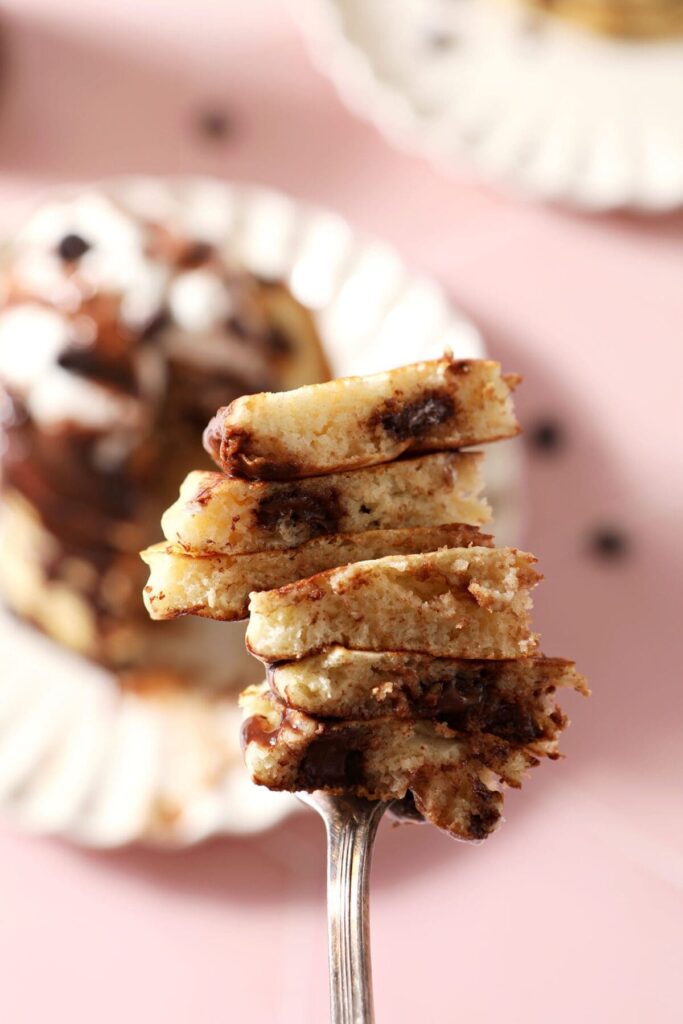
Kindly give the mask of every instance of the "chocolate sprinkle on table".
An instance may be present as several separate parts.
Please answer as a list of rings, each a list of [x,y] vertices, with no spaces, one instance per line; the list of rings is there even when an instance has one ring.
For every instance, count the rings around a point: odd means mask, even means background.
[[[229,138],[234,132],[234,122],[231,116],[227,112],[217,109],[207,109],[198,114],[196,120],[196,128],[200,134],[209,139],[217,141]]]
[[[529,444],[535,449],[544,453],[556,452],[564,446],[565,441],[565,437],[563,429],[557,421],[549,420],[540,420],[527,431],[527,436]]]
[[[627,536],[617,528],[607,527],[597,527],[589,538],[589,547],[591,552],[598,557],[610,560],[620,559],[627,555],[629,548],[629,542]]]

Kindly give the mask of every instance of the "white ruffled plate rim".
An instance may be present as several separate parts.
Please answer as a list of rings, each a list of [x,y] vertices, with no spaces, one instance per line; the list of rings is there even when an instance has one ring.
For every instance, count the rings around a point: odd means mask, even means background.
[[[445,86],[440,107],[431,82],[427,111],[416,100],[424,85],[407,59],[402,71],[411,88],[383,78],[369,49],[346,31],[344,12],[355,0],[288,0],[293,16],[302,30],[317,68],[333,81],[345,104],[360,117],[373,123],[391,143],[406,152],[420,153],[447,171],[459,173],[469,169],[515,196],[570,206],[589,214],[629,210],[653,214],[679,209],[683,204],[683,76],[673,74],[683,60],[683,39],[625,42],[599,37],[550,18],[534,42],[536,53],[526,50],[519,61],[505,60],[505,80],[484,70],[463,80],[470,92],[490,93],[480,102],[472,97],[458,109],[451,99],[459,90]],[[471,51],[488,43],[501,60],[508,37],[521,38],[530,16],[522,9],[488,0],[458,0],[458,17],[463,28],[453,66]],[[585,93],[583,104],[565,104],[566,110],[553,109],[554,96],[542,71],[560,65],[564,68],[563,96]],[[619,104],[619,123],[615,126],[615,97],[628,78],[634,99]],[[534,85],[529,73],[542,60],[533,101],[526,103]],[[566,65],[574,62],[581,72],[569,83]],[[401,17],[398,4],[391,17]],[[376,53],[381,55],[382,41],[378,41]]]

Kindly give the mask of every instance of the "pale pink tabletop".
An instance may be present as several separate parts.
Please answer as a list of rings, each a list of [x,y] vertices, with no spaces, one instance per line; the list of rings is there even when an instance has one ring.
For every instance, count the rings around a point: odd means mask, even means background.
[[[547,419],[560,424],[565,444],[549,451],[528,447],[527,535],[519,540],[537,553],[548,578],[537,597],[537,620],[547,653],[574,655],[595,689],[592,701],[568,700],[573,725],[564,744],[568,760],[538,770],[524,793],[508,796],[506,826],[482,847],[465,847],[428,828],[381,828],[373,874],[373,951],[378,1019],[382,1022],[673,1023],[683,1019],[680,977],[683,868],[681,621],[683,219],[587,218],[511,201],[465,177],[450,180],[416,158],[399,154],[344,110],[330,84],[315,71],[293,22],[277,1],[4,0],[2,11],[7,44],[0,111],[0,214],[52,181],[134,171],[197,171],[272,185],[334,208],[357,225],[394,243],[415,267],[433,272],[485,332],[491,351],[527,379],[518,399],[528,429]],[[0,1020],[7,1023],[254,1022],[261,1024],[321,1024],[327,1013],[323,838],[318,821],[301,816],[278,830],[249,841],[221,841],[176,856],[139,850],[100,855],[0,831]],[[200,134],[196,119],[205,110],[227,112],[233,129],[224,139]],[[623,553],[595,555],[592,538],[601,527],[620,535]]]

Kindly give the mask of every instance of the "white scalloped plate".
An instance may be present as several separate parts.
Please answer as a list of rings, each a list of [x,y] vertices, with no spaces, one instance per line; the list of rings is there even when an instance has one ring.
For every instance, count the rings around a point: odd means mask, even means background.
[[[245,775],[239,747],[239,720],[234,693],[215,694],[207,677],[206,689],[149,694],[122,692],[109,672],[68,652],[4,613],[0,613],[0,812],[31,831],[65,837],[88,846],[109,847],[139,840],[178,848],[215,834],[245,834],[270,827],[297,806],[293,798],[254,787]],[[105,186],[162,206],[176,195],[184,202],[190,189],[212,191],[211,204],[221,203],[229,251],[251,270],[284,278],[295,293],[317,311],[321,332],[336,373],[343,374],[388,368],[451,348],[460,357],[478,357],[485,353],[477,328],[455,311],[433,281],[411,275],[394,250],[381,243],[358,237],[338,216],[303,206],[273,191],[193,180],[158,183],[137,179]],[[488,493],[496,514],[496,534],[503,543],[518,534],[517,476],[519,451],[513,441],[493,447],[487,462]],[[222,663],[243,683],[258,668],[244,653],[244,626],[185,620],[196,639],[196,651],[210,652],[220,645]]]
[[[683,205],[683,38],[651,42],[625,42],[598,37],[551,18],[540,18],[511,3],[488,0],[300,0],[290,2],[309,38],[320,69],[332,77],[344,99],[358,114],[375,122],[393,141],[421,151],[441,164],[462,167],[468,163],[487,179],[505,182],[512,190],[594,211],[627,208],[658,212]]]

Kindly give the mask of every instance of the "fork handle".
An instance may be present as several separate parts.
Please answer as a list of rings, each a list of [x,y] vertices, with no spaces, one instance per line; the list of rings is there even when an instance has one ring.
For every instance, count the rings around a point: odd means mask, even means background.
[[[372,1024],[374,1019],[369,938],[369,878],[372,849],[378,824],[388,804],[347,797],[336,797],[331,800],[326,818],[327,844],[327,892],[331,1020],[332,1024]]]

